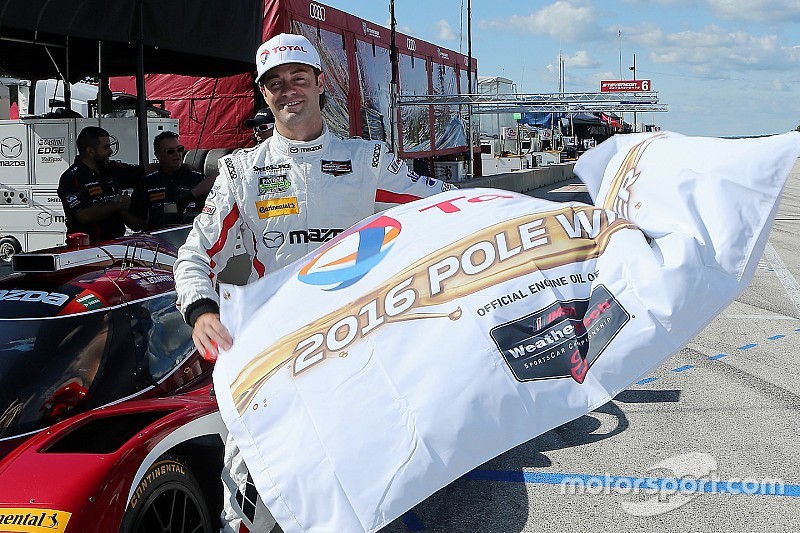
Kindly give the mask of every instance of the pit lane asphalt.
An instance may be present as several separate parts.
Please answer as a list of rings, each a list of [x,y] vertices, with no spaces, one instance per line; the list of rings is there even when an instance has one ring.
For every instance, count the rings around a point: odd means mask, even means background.
[[[522,444],[450,484],[383,529],[382,533],[428,532],[447,533],[478,532],[609,531],[709,532],[714,531],[797,531],[800,526],[800,473],[798,469],[798,435],[800,428],[800,252],[800,162],[791,173],[768,245],[750,287],[685,348],[667,360],[663,365],[598,410]],[[530,194],[558,201],[587,200],[579,191],[555,192],[577,182],[560,183]],[[563,480],[580,476],[586,491],[562,491]],[[694,494],[668,494],[682,482],[685,489],[704,490]],[[641,488],[658,487],[662,493],[629,490],[638,483]]]

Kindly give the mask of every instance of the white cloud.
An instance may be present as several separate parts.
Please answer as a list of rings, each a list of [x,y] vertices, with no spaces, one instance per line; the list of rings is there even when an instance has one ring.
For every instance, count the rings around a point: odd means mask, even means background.
[[[725,20],[754,21],[776,23],[800,20],[800,2],[796,0],[704,0],[708,7],[715,15]]]
[[[531,33],[537,35],[547,35],[557,39],[563,39],[569,42],[591,39],[602,33],[597,23],[599,17],[593,5],[584,0],[559,0],[528,15],[513,15],[505,19],[483,20],[479,22],[480,28],[485,29],[505,31],[511,30],[523,33]]]
[[[594,68],[600,65],[600,61],[590,56],[589,52],[585,50],[581,50],[576,52],[571,56],[564,57],[565,64],[567,68],[573,67],[574,68]]]
[[[439,40],[448,41],[456,41],[457,37],[454,32],[449,22],[445,19],[440,19],[437,23],[438,32],[437,37]]]
[[[776,35],[753,35],[741,30],[729,31],[712,24],[698,31],[685,31],[673,33],[666,33],[653,24],[646,24],[633,28],[623,29],[623,34],[628,36],[629,41],[645,49],[651,50],[647,58],[650,62],[660,64],[684,64],[690,67],[693,72],[711,74],[729,71],[744,71],[783,70],[791,63],[798,63],[798,52],[796,48],[782,46]]]

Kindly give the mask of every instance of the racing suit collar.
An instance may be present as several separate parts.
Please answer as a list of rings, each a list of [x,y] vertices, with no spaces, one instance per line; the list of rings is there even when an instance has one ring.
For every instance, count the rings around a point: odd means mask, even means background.
[[[317,138],[310,141],[297,141],[288,139],[275,130],[271,138],[271,147],[274,147],[280,153],[292,157],[312,157],[320,155],[328,142],[329,131],[326,125],[323,125],[323,130],[321,135]]]

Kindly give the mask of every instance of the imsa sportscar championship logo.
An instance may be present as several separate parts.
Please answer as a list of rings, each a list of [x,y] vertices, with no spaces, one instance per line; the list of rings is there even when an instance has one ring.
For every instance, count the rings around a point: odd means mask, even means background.
[[[578,384],[583,382],[589,369],[624,325],[632,318],[605,286],[598,285],[588,300],[557,301],[545,308],[511,322],[497,326],[490,331],[490,335],[517,379],[523,382],[528,381],[572,377]]]

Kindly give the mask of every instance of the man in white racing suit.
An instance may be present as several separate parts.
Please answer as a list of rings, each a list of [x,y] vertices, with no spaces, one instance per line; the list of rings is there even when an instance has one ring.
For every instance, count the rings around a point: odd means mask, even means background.
[[[304,36],[280,33],[260,46],[256,55],[258,85],[276,120],[274,135],[252,149],[246,149],[220,159],[220,174],[185,244],[180,248],[175,268],[178,306],[193,329],[193,339],[198,350],[208,359],[216,359],[220,348],[228,350],[233,340],[219,319],[219,301],[215,286],[217,276],[232,256],[239,235],[250,262],[250,282],[298,259],[362,219],[386,208],[432,195],[453,187],[440,181],[415,174],[381,142],[356,139],[343,140],[330,133],[322,120],[321,108],[324,103],[324,78],[318,53]],[[276,524],[256,493],[237,448],[229,436],[226,447],[224,472],[225,496],[223,519],[225,532],[268,532]]]

